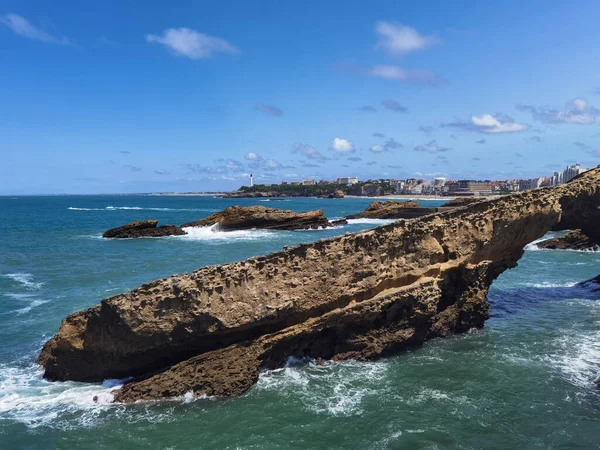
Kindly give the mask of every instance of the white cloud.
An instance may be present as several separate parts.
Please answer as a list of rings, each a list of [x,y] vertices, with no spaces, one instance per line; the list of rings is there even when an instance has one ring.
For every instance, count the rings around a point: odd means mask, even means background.
[[[254,152],[249,152],[245,154],[245,159],[253,161],[259,161],[263,159],[262,156]]]
[[[489,134],[511,133],[523,131],[529,129],[529,125],[516,123],[511,117],[501,114],[491,115],[493,114],[483,114],[480,116],[472,116],[470,121],[460,121],[444,124],[442,125],[445,127],[450,127],[459,128],[467,131],[471,131]]]
[[[381,49],[394,56],[402,56],[408,53],[424,49],[432,45],[438,41],[435,37],[422,35],[413,28],[408,26],[382,21],[376,23],[375,31],[379,38],[374,49]]]
[[[271,160],[265,160],[265,168],[268,170],[276,170],[282,167],[282,164],[274,160],[269,159]]]
[[[16,14],[10,13],[0,17],[0,24],[4,24],[13,30],[17,34],[32,39],[52,43],[66,45],[70,44],[69,40],[65,37],[54,36],[47,32],[34,26],[25,18]]]
[[[336,137],[331,141],[330,145],[330,149],[334,150],[334,151],[342,153],[350,153],[355,151],[353,143],[351,141],[341,138]]]
[[[381,153],[385,151],[385,150],[384,146],[380,145],[377,144],[370,147],[370,151],[376,153]]]
[[[392,65],[376,65],[372,67],[364,69],[364,73],[373,78],[379,78],[389,80],[408,81],[406,82],[426,84],[436,86],[444,83],[444,81],[436,74],[428,70],[422,69],[403,69],[400,67]]]
[[[566,104],[562,110],[553,109],[546,107],[536,107],[529,105],[517,105],[518,110],[530,112],[534,119],[549,124],[572,124],[587,125],[595,123],[596,117],[600,116],[600,110],[591,105],[585,98],[575,98]]]
[[[224,39],[204,34],[188,28],[183,27],[179,28],[171,28],[164,30],[162,36],[151,34],[146,35],[146,41],[150,43],[159,43],[164,45],[176,54],[181,56],[185,56],[191,59],[202,59],[210,57],[214,53],[227,53],[234,54],[239,53],[238,49]]]

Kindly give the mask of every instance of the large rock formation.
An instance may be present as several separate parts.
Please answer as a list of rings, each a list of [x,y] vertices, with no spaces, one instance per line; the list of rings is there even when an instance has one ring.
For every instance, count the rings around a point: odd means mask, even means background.
[[[588,250],[592,250],[598,247],[591,239],[579,230],[576,230],[569,232],[562,236],[550,239],[537,243],[537,247],[543,249],[577,250],[583,251]]]
[[[150,282],[128,292],[105,299],[100,304],[66,317],[56,335],[45,344],[38,359],[50,380],[99,381],[108,378],[137,377],[116,392],[115,400],[125,402],[183,395],[187,393],[229,396],[243,393],[256,381],[261,367],[280,367],[289,356],[311,356],[326,359],[366,359],[394,353],[429,339],[482,327],[488,316],[487,291],[493,280],[506,269],[515,267],[526,245],[553,229],[579,229],[599,243],[600,169],[594,169],[566,185],[521,193],[409,221],[401,220],[376,229],[302,245],[237,263],[202,268],[193,272]]]
[[[347,219],[369,218],[378,219],[387,219],[412,218],[412,216],[407,218],[407,211],[409,215],[414,209],[420,209],[420,201],[400,201],[390,200],[388,201],[375,201],[369,204],[365,211],[355,214],[347,216]]]
[[[127,238],[150,237],[160,237],[178,235],[184,235],[187,233],[175,225],[163,225],[159,227],[157,226],[158,222],[157,220],[146,220],[142,221],[137,221],[118,227],[107,230],[103,235],[104,238]]]
[[[200,220],[183,224],[181,228],[190,227],[210,226],[217,224],[220,231],[229,231],[255,228],[277,230],[318,229],[332,226],[329,222],[323,215],[323,210],[316,210],[305,212],[300,212],[271,208],[267,208],[263,206],[233,206]]]

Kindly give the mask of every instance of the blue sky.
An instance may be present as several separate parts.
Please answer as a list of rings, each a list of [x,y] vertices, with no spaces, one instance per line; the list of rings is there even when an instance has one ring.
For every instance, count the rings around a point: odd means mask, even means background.
[[[238,189],[252,172],[257,183],[349,176],[384,178],[429,177],[506,179],[547,175],[575,161],[589,167],[600,163],[600,5],[597,1],[459,2],[433,1],[250,1],[106,2],[1,0],[0,5],[0,194],[202,191]]]

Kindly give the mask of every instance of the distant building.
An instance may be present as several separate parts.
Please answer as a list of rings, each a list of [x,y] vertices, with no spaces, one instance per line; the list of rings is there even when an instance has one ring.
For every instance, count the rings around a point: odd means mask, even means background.
[[[464,196],[487,195],[492,195],[492,182],[489,180],[482,181],[474,180],[458,180],[455,184],[451,184],[448,191],[450,195]]]
[[[552,178],[552,185],[554,186],[567,183],[572,179],[578,175],[587,171],[587,169],[583,168],[578,164],[574,164],[576,165],[569,166],[562,172],[555,172]]]
[[[337,179],[337,184],[348,185],[357,184],[359,181],[357,177],[341,177]]]
[[[295,186],[300,185],[301,185],[301,182],[297,181],[293,181],[289,184],[293,185],[297,185]]]
[[[302,183],[302,185],[308,186],[309,185],[316,185],[315,180],[303,180]]]
[[[539,188],[542,184],[543,178],[539,177],[539,178],[528,179],[524,180],[519,180],[519,191],[525,191]]]
[[[331,183],[327,180],[321,180],[317,183],[321,185],[327,185]]]
[[[403,191],[405,187],[405,182],[402,180],[392,180],[391,182],[392,186],[394,189],[394,193],[399,194],[403,193]]]
[[[287,185],[288,183],[288,182],[284,180],[285,181],[282,181],[281,185]]]

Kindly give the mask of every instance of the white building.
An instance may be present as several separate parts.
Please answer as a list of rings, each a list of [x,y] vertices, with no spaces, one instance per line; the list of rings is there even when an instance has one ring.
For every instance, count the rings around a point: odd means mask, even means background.
[[[519,180],[519,191],[525,191],[540,188],[543,181],[543,178],[539,177],[541,178],[536,178],[523,180]]]
[[[569,166],[562,172],[555,172],[552,178],[552,185],[555,186],[561,184],[565,184],[567,183],[576,176],[587,171],[587,169],[583,168],[578,164],[574,164],[576,165]]]
[[[357,177],[341,177],[337,179],[337,184],[348,185],[357,184],[359,181]]]

